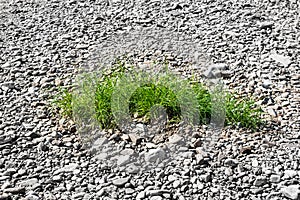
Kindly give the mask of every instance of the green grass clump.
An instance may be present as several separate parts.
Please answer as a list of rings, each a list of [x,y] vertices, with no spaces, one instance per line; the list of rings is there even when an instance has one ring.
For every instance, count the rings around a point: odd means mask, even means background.
[[[156,80],[155,82],[143,84],[134,91],[129,100],[129,112],[132,117],[143,118],[149,123],[150,117],[150,110],[152,106],[159,105],[165,108],[168,118],[169,123],[176,123],[181,120],[182,108],[180,106],[182,102],[191,97],[186,93],[185,89],[178,91],[183,93],[183,99],[178,98],[178,93],[175,93],[162,82]],[[95,101],[91,101],[95,105],[91,105],[95,110],[95,116],[93,116],[97,121],[102,129],[111,128],[116,127],[116,122],[114,118],[111,106],[112,96],[117,84],[117,81],[124,76],[125,70],[124,66],[122,64],[121,69],[111,71],[112,73],[104,75],[96,81],[96,86],[95,93],[92,97]],[[226,114],[225,125],[234,125],[251,129],[257,129],[262,122],[261,116],[262,110],[256,106],[254,101],[249,99],[237,99],[232,93],[227,93],[225,103],[224,105]],[[190,81],[188,86],[191,90],[197,101],[197,106],[195,107],[188,108],[188,114],[192,116],[197,110],[199,114],[199,119],[201,124],[207,124],[210,120],[212,107],[211,100],[211,95],[204,85],[194,81]],[[63,90],[55,101],[55,105],[60,108],[62,114],[71,117],[75,104],[84,104],[85,101],[77,102],[72,98],[72,92],[67,90]]]

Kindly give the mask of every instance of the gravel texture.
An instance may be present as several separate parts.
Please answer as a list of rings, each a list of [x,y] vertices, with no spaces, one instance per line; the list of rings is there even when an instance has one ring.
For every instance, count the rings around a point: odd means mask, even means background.
[[[96,0],[80,1],[71,0],[65,1],[58,0],[46,1],[30,0],[32,1],[0,1],[0,8],[0,199],[149,199],[153,200],[164,199],[273,199],[300,199],[300,114],[300,56],[300,4],[297,0],[285,1],[162,1],[152,0],[140,2],[116,0],[100,1]],[[57,86],[67,87],[71,84],[80,67],[87,64],[92,65],[102,62],[123,51],[112,46],[102,49],[116,33],[133,32],[147,27],[151,29],[164,30],[161,32],[187,36],[192,43],[191,54],[196,48],[214,63],[223,63],[227,68],[223,75],[226,86],[244,96],[252,95],[265,111],[268,125],[253,133],[233,127],[224,128],[211,153],[205,152],[201,147],[201,142],[195,142],[192,149],[179,148],[180,156],[163,166],[158,165],[145,173],[139,173],[139,166],[131,165],[123,171],[113,167],[103,161],[107,158],[107,152],[95,154],[82,148],[83,144],[74,124],[71,120],[58,117],[49,107],[49,99],[53,98]],[[140,142],[139,136],[114,133],[107,133],[111,136],[105,141],[96,141],[100,147],[113,142],[124,148],[123,155],[117,157],[117,161],[121,167],[128,162],[133,146]],[[163,137],[157,137],[146,144],[146,148],[151,149],[145,157],[148,161],[160,159],[165,156],[158,144],[166,141],[175,145],[180,141],[180,136],[173,135],[169,140]],[[155,55],[150,53],[136,56],[137,62],[145,62]],[[174,65],[180,66],[185,62],[169,55],[168,60]],[[189,71],[179,67],[179,72],[189,76]],[[195,141],[203,136],[195,134]],[[179,52],[184,53],[185,46]]]

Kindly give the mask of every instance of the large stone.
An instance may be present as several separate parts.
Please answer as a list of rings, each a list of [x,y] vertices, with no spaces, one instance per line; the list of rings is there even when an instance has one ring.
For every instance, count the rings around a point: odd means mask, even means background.
[[[130,162],[130,155],[120,155],[119,157],[118,155],[117,161],[117,165],[120,166],[126,165],[126,164]]]
[[[148,151],[145,155],[145,160],[148,162],[156,162],[158,160],[163,161],[161,160],[165,159],[165,154],[164,150],[160,149],[162,148],[159,148],[155,149],[150,149],[149,152]]]
[[[286,67],[287,67],[289,66],[291,62],[290,57],[285,56],[277,54],[273,54],[269,56],[271,57],[270,58],[276,61],[281,63],[282,64]]]
[[[177,144],[182,142],[183,141],[183,137],[177,134],[175,134],[169,137],[169,143],[173,144]]]
[[[300,198],[300,194],[299,185],[292,185],[285,187],[281,189],[281,193],[286,197],[290,199],[297,200]]]

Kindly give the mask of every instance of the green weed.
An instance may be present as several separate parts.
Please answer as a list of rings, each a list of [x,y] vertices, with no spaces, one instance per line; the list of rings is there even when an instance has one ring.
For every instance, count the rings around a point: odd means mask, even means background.
[[[210,122],[212,108],[211,99],[211,95],[205,86],[195,81],[186,81],[182,88],[175,92],[170,89],[169,85],[165,83],[174,81],[174,77],[167,73],[159,79],[153,79],[137,88],[132,94],[129,100],[129,112],[132,118],[144,118],[147,123],[150,119],[150,109],[157,104],[165,108],[168,118],[169,123],[176,123],[180,121],[183,110],[184,108],[188,118],[192,119],[197,112],[199,115],[200,124],[206,124]],[[93,116],[97,121],[102,129],[111,128],[116,127],[116,122],[114,118],[111,106],[112,96],[119,79],[124,76],[126,69],[123,64],[119,63],[118,67],[111,71],[110,73],[104,74],[100,77],[88,78],[84,80],[88,83],[93,80],[95,88],[92,95],[90,88],[86,94],[74,101],[73,94],[71,90],[62,90],[59,96],[54,100],[56,106],[61,110],[63,115],[71,117],[74,111],[74,107],[77,107],[76,112],[83,116],[89,117],[90,112],[84,114],[83,112],[87,112],[83,105],[88,104],[94,112]],[[255,105],[255,101],[250,99],[243,99],[235,98],[235,94],[227,93],[225,103],[225,110],[226,114],[225,125],[234,125],[255,130],[263,122],[261,118],[262,110]],[[180,106],[184,103],[189,102],[190,99],[196,99],[196,106],[186,104],[186,108]],[[83,106],[81,110],[79,106]]]

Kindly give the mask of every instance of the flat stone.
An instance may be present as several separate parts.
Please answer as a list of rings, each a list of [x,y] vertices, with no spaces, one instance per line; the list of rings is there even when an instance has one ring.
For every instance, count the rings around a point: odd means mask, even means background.
[[[175,134],[169,137],[169,143],[173,144],[177,144],[182,142],[183,141],[183,137],[177,134]]]
[[[299,199],[300,195],[299,185],[292,185],[285,187],[280,190],[281,193],[286,197],[290,199],[297,200]]]
[[[132,194],[136,191],[135,190],[130,188],[126,188],[125,191],[126,194]]]
[[[57,175],[53,176],[52,180],[54,181],[58,181],[62,180],[62,177],[60,175]]]
[[[108,142],[107,138],[105,137],[99,137],[101,138],[96,139],[94,143],[93,142],[93,146],[102,146]]]
[[[214,193],[218,193],[219,191],[219,189],[217,188],[212,188],[214,187],[210,188],[211,192]]]
[[[118,166],[122,166],[125,165],[130,162],[130,155],[120,155],[119,157],[118,155],[117,164]]]
[[[255,159],[253,160],[252,161],[252,167],[258,167],[259,165],[258,161],[259,160]]]
[[[38,183],[38,179],[36,178],[32,178],[30,179],[25,180],[18,182],[17,186],[18,185],[26,187],[30,187]]]
[[[254,182],[254,186],[258,187],[263,185],[267,183],[267,178],[264,176],[260,176],[256,177],[256,178]]]
[[[136,145],[140,143],[142,139],[142,137],[141,137],[136,134],[129,134],[129,137],[133,144]]]
[[[76,49],[88,49],[89,47],[89,45],[83,44],[77,44],[76,47]]]
[[[173,188],[175,188],[175,189],[179,187],[181,183],[181,181],[179,180],[175,180],[173,183]]]
[[[260,29],[272,28],[272,27],[274,24],[274,22],[270,21],[265,21],[263,22],[259,22],[258,24]]]
[[[101,153],[96,155],[93,157],[97,160],[104,160],[108,158],[108,154],[106,153]]]
[[[7,82],[5,82],[1,84],[1,87],[5,87],[9,89],[14,89],[15,85],[15,82],[11,81]]]
[[[291,64],[291,60],[290,57],[277,54],[273,54],[269,56],[271,57],[270,58],[276,61],[277,62],[281,63],[282,64],[286,67],[287,67]]]
[[[142,191],[138,193],[136,197],[137,200],[144,199],[146,196],[146,192],[144,191]]]
[[[153,196],[149,199],[152,200],[161,200],[164,199],[160,196]]]
[[[139,172],[139,169],[136,165],[132,164],[128,164],[130,165],[126,166],[126,172],[127,172],[131,174],[135,174]]]
[[[112,184],[119,187],[124,186],[130,179],[130,177],[127,177],[123,178],[119,178],[112,181]]]
[[[231,159],[229,158],[225,160],[224,163],[224,164],[228,166],[235,167],[238,165],[238,160],[234,159]]]
[[[165,157],[165,152],[160,148],[156,148],[158,149],[150,149],[149,152],[148,151],[145,155],[145,160],[148,162],[154,162],[158,160],[158,158],[161,162]]]
[[[122,155],[133,155],[134,154],[134,150],[129,148],[127,148],[123,150],[119,153]]]
[[[78,168],[79,168],[79,164],[75,163],[69,163],[69,164],[63,167],[63,171],[66,172],[72,172]]]
[[[280,181],[280,176],[278,175],[274,175],[274,174],[270,176],[270,182],[275,183],[281,182]]]
[[[161,189],[162,190],[159,189],[157,190],[150,190],[146,191],[146,195],[149,196],[158,196],[163,194],[164,193],[170,193],[170,191]]]
[[[9,193],[16,194],[25,193],[25,188],[23,187],[15,187],[13,188],[7,188],[2,191],[5,193]]]
[[[297,171],[293,170],[285,170],[284,172],[284,176],[288,178],[292,178],[296,176],[297,176],[298,172],[297,174]]]
[[[210,174],[202,174],[204,175],[200,175],[200,180],[204,181],[205,182],[210,182],[211,180],[212,179]]]

